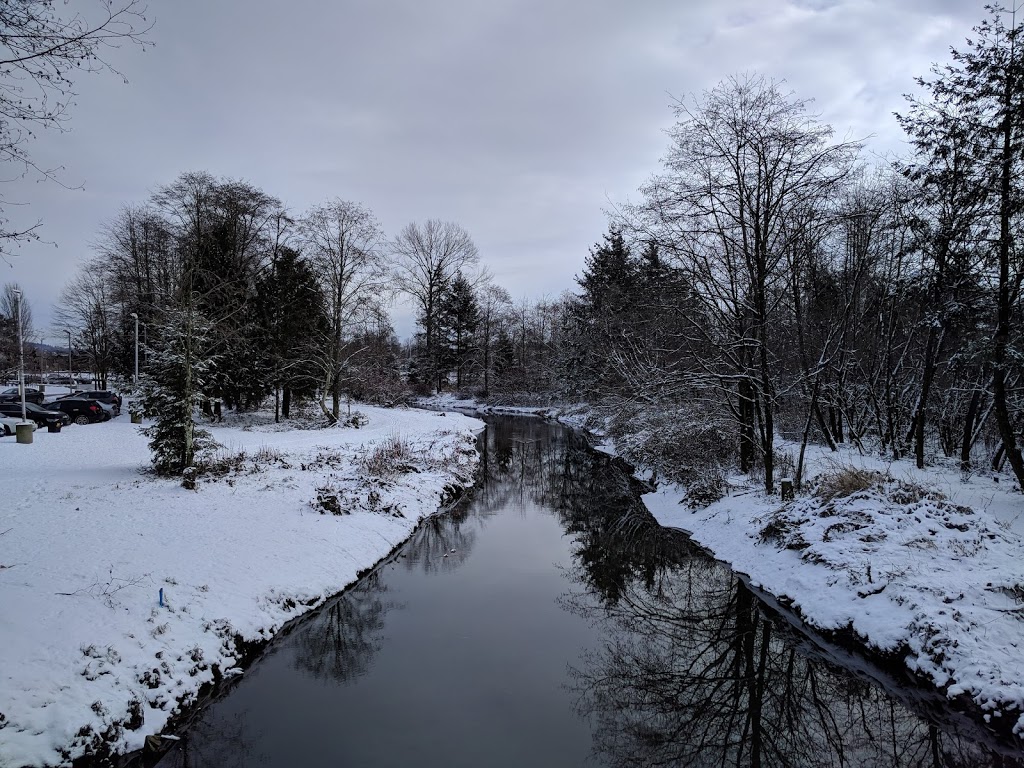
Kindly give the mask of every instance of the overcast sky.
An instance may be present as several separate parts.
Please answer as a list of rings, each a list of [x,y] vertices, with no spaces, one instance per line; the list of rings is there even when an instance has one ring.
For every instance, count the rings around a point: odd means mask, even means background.
[[[574,285],[591,245],[605,232],[608,205],[636,196],[637,187],[659,167],[674,99],[703,91],[733,73],[756,72],[785,81],[798,97],[809,98],[840,139],[872,136],[867,149],[879,154],[902,151],[902,139],[892,114],[932,62],[943,61],[985,15],[982,0],[317,0],[150,0],[152,49],[124,48],[111,57],[130,82],[109,75],[82,77],[68,133],[44,132],[29,149],[41,166],[63,166],[62,179],[77,191],[30,179],[7,183],[6,199],[28,204],[8,213],[17,224],[42,219],[44,241],[24,246],[0,267],[0,282],[20,282],[41,331],[50,331],[52,308],[64,284],[89,256],[100,226],[127,203],[136,203],[183,172],[197,170],[249,182],[284,201],[296,214],[333,196],[360,202],[374,211],[389,236],[409,222],[435,218],[457,221],[471,234],[496,280],[518,298],[555,297]],[[409,311],[398,306],[395,326],[403,338],[412,331]]]

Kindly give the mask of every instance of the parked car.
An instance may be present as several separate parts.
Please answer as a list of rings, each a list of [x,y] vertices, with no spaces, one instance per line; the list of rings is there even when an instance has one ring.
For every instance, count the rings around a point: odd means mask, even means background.
[[[0,394],[0,402],[21,402],[21,397],[20,389],[17,386],[3,390]],[[44,394],[36,388],[30,387],[25,387],[25,401],[40,405],[44,402]]]
[[[73,422],[80,425],[105,421],[111,419],[111,414],[96,400],[85,398],[62,398],[48,404],[50,408],[56,409],[68,414]]]
[[[71,416],[63,411],[50,409],[31,403],[26,402],[25,406],[26,416],[40,427],[47,426],[56,423],[63,425],[70,424]],[[15,417],[21,418],[21,402],[0,402],[0,416]]]
[[[0,415],[0,434],[6,436],[15,435],[17,426],[23,422],[20,417],[13,417],[4,415]],[[36,423],[30,421],[33,431],[36,429]]]
[[[81,398],[85,398],[95,400],[112,412],[113,417],[119,415],[121,410],[122,400],[121,396],[114,392],[106,390],[93,390],[89,391],[78,392],[63,396],[58,399]]]

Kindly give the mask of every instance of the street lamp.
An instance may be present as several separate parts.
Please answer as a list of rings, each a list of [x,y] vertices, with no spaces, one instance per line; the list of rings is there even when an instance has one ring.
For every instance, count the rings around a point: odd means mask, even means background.
[[[16,298],[17,328],[19,347],[19,384],[21,395],[22,417],[23,422],[27,421],[24,375],[23,325],[22,320],[22,311],[21,307],[22,291],[15,288],[13,292]]]
[[[69,370],[69,392],[74,392],[74,380],[72,362],[72,334],[70,330],[66,329],[66,333],[68,338],[68,348]]]
[[[130,316],[134,319],[135,329],[134,360],[134,383],[137,388],[139,377],[139,319],[138,314],[133,312]]]

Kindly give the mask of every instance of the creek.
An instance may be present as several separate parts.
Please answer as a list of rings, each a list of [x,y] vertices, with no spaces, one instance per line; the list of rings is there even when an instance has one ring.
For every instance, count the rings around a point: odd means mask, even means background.
[[[159,763],[160,767],[309,766],[474,766],[1023,766],[1022,754],[943,706],[941,700],[887,680],[882,672],[808,634],[796,621],[770,607],[725,565],[711,558],[680,532],[659,527],[643,506],[627,467],[590,449],[583,435],[533,418],[486,417],[480,483],[469,502],[424,522],[410,540],[351,588],[283,631],[224,694],[197,713],[175,747]]]

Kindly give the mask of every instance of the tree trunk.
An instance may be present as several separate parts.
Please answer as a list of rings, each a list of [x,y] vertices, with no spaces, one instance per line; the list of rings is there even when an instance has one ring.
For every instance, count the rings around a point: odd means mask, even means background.
[[[977,387],[972,394],[965,418],[960,449],[960,468],[963,473],[971,469],[971,449],[974,442],[975,426],[980,408],[982,394],[981,388]]]
[[[291,387],[285,386],[282,393],[281,408],[282,417],[286,420],[290,418],[290,410],[292,395]]]
[[[756,446],[755,440],[753,391],[753,387],[748,377],[742,377],[738,384],[738,410],[740,417],[740,458],[741,472],[748,473],[753,469]]]
[[[940,330],[936,337],[936,330],[933,325],[929,330],[922,373],[921,390],[913,418],[911,433],[908,437],[908,443],[912,434],[916,464],[919,469],[924,469],[924,454],[925,432],[927,416],[927,405],[931,387],[937,368],[937,364],[945,336],[944,330]]]

